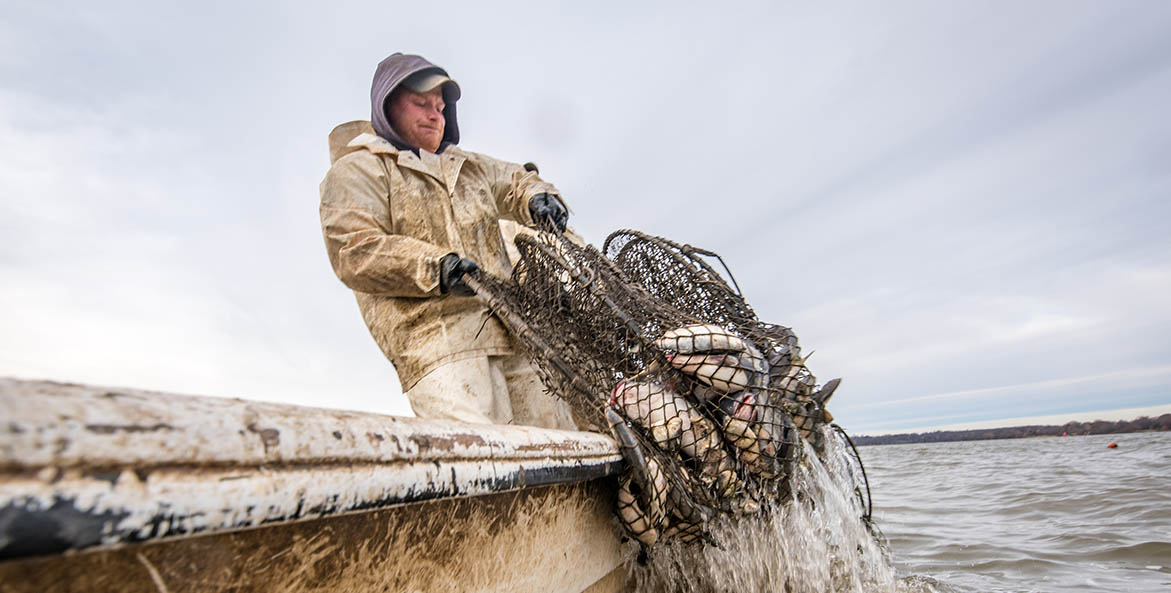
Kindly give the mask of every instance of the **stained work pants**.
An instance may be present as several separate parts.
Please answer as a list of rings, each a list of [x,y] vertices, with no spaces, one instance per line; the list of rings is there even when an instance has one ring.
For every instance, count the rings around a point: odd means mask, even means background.
[[[440,366],[428,373],[405,394],[415,414],[420,418],[455,420],[474,423],[527,425],[570,430],[576,430],[568,405],[560,399],[546,393],[536,371],[525,355],[507,356],[482,356],[457,361]]]

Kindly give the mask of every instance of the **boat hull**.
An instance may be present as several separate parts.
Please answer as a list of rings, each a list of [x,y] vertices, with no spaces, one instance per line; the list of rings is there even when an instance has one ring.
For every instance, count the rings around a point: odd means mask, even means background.
[[[605,435],[524,427],[439,422],[248,401],[0,378],[0,507],[0,593],[62,591],[168,592],[229,590],[243,592],[490,591],[594,593],[622,590],[626,583],[624,564],[634,551],[614,519],[615,477],[623,465],[615,444]]]

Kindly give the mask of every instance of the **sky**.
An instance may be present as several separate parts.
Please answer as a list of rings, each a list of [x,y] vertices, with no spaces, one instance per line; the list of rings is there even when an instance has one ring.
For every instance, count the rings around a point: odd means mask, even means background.
[[[1138,0],[1115,2],[650,3],[136,2],[71,3],[5,1],[0,13],[0,375],[410,415],[393,368],[369,337],[351,293],[332,274],[320,235],[317,186],[329,166],[326,136],[335,124],[369,117],[369,83],[377,62],[394,51],[418,53],[445,67],[460,84],[461,147],[518,162],[535,161],[571,204],[571,225],[597,246],[616,229],[633,228],[721,253],[761,319],[794,328],[819,379],[844,378],[829,408],[848,431],[866,434],[1171,405],[1171,4]]]

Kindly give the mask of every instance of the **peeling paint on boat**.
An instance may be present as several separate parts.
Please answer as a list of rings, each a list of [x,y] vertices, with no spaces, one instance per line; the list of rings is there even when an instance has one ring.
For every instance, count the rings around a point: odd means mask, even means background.
[[[0,516],[0,558],[21,557],[96,546],[223,531],[378,509],[404,503],[494,493],[542,485],[578,482],[614,475],[621,469],[621,458],[613,441],[604,435],[514,426],[481,425],[413,419],[231,399],[183,396],[126,389],[114,390],[62,383],[0,379]]]

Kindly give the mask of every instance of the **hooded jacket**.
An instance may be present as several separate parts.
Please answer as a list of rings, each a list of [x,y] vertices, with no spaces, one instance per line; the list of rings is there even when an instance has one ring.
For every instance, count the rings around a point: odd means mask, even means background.
[[[439,261],[450,252],[475,260],[487,272],[506,276],[510,267],[501,236],[499,220],[503,218],[534,227],[527,203],[538,193],[560,194],[555,188],[521,166],[457,148],[458,133],[445,134],[449,142],[441,154],[400,148],[365,120],[341,124],[330,133],[331,167],[321,184],[320,214],[326,249],[335,275],[354,292],[363,317],[375,341],[395,366],[405,392],[427,373],[445,363],[477,356],[509,355],[518,351],[504,328],[478,298],[439,294]],[[388,60],[379,65],[372,95],[372,111],[377,114],[397,84],[429,62],[403,57],[409,68]],[[455,130],[453,101],[446,111],[448,130]],[[384,128],[391,129],[383,114]]]

